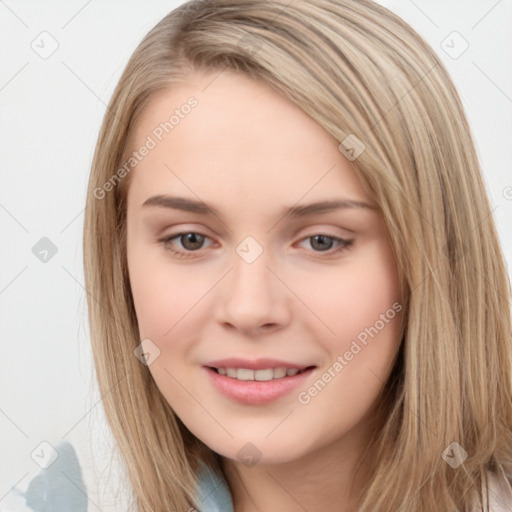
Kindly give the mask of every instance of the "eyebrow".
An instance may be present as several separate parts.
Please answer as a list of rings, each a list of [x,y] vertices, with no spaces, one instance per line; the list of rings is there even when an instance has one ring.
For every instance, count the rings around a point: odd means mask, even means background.
[[[321,201],[299,206],[295,205],[284,209],[282,216],[290,216],[296,218],[300,218],[316,214],[325,213],[342,209],[350,209],[355,208],[377,210],[376,206],[361,201],[346,199],[333,199]],[[142,204],[142,208],[151,207],[157,207],[180,210],[209,216],[214,215],[220,218],[218,211],[213,207],[200,200],[195,200],[187,198],[164,195],[157,195],[149,198]]]

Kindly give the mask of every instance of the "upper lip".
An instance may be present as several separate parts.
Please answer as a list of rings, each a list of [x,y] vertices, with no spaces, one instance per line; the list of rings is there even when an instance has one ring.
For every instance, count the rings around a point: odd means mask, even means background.
[[[269,358],[260,358],[255,360],[251,360],[239,358],[228,358],[226,359],[218,360],[207,362],[204,366],[215,368],[240,368],[256,370],[266,369],[273,368],[271,369],[282,367],[289,369],[294,368],[301,370],[315,365],[295,363]]]

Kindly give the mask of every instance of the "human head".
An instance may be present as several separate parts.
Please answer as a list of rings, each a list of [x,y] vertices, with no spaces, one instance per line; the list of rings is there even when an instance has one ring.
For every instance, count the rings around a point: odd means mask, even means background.
[[[93,298],[89,302],[96,367],[102,391],[112,390],[104,400],[106,413],[130,469],[132,481],[142,506],[158,508],[158,500],[171,497],[180,505],[176,476],[181,474],[180,487],[191,493],[195,458],[209,454],[185,429],[158,391],[147,370],[132,354],[140,341],[130,288],[126,257],[126,197],[132,174],[110,183],[130,154],[129,137],[139,116],[155,93],[198,70],[221,72],[225,67],[263,81],[297,105],[340,143],[355,135],[365,148],[351,164],[381,211],[392,243],[403,292],[406,318],[403,354],[398,360],[389,387],[393,399],[374,454],[380,465],[368,490],[366,506],[374,509],[420,503],[429,511],[427,498],[437,492],[451,505],[447,482],[453,479],[462,490],[496,454],[495,445],[506,434],[501,422],[486,426],[484,410],[510,416],[508,384],[487,373],[498,364],[508,376],[510,327],[504,267],[467,122],[455,89],[437,56],[405,23],[384,8],[368,1],[306,1],[287,6],[284,2],[214,1],[186,3],[166,17],[147,35],[130,60],[111,100],[100,134],[89,185],[84,242],[87,285]],[[473,457],[465,463],[469,475],[449,473],[440,453],[456,438]],[[153,499],[143,488],[158,489],[155,466],[169,478]],[[399,490],[392,482],[398,466],[409,478]],[[417,491],[425,476],[434,474],[432,487]],[[137,445],[133,441],[143,424],[145,436]],[[134,396],[139,397],[136,410],[133,405]]]

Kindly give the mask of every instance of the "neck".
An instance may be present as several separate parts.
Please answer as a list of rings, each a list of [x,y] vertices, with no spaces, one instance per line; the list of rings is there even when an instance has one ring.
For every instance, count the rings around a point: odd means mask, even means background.
[[[236,460],[223,459],[223,467],[233,498],[234,512],[272,512],[276,510],[283,512],[323,512],[327,510],[335,510],[339,512],[356,512],[360,494],[369,474],[369,469],[366,465],[358,463],[369,441],[368,430],[359,425],[356,429],[341,438],[311,453],[290,461],[274,463],[264,463],[249,467]]]

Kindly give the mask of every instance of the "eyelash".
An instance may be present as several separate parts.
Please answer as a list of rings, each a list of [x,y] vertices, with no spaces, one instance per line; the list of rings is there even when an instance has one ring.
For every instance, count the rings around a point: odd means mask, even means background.
[[[159,241],[164,247],[167,250],[174,256],[180,258],[191,258],[195,252],[198,252],[202,249],[198,249],[194,251],[188,250],[176,250],[168,246],[174,239],[178,239],[183,236],[189,234],[193,234],[203,236],[205,240],[210,238],[196,231],[189,231],[187,232],[182,232],[160,239]],[[332,256],[340,253],[348,249],[352,246],[354,239],[344,239],[322,233],[317,233],[317,234],[301,239],[301,242],[315,237],[316,236],[321,236],[330,239],[339,244],[336,249],[328,249],[324,251],[312,251],[319,254],[325,254]]]

